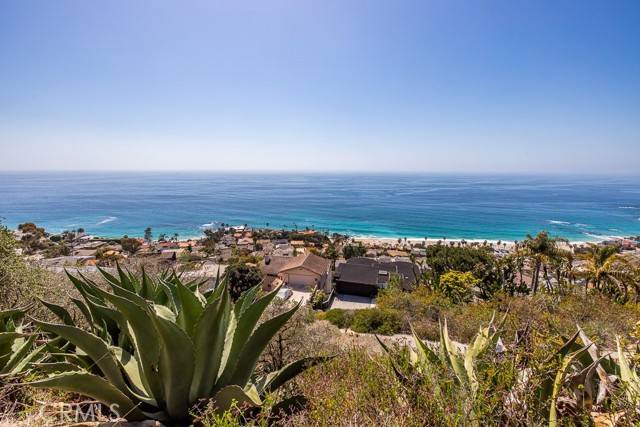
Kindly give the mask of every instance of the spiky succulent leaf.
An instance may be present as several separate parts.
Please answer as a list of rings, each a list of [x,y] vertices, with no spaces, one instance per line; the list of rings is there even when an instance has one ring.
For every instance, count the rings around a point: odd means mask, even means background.
[[[93,398],[104,404],[117,410],[118,414],[122,417],[132,421],[143,420],[147,418],[143,412],[123,393],[110,382],[102,377],[90,373],[77,371],[78,372],[67,372],[41,380],[29,383],[32,386],[39,388],[49,388],[76,393]]]
[[[308,369],[318,364],[322,363],[331,359],[336,356],[326,356],[322,357],[307,357],[290,363],[279,370],[268,374],[265,382],[260,393],[269,393],[274,391],[293,378]]]
[[[42,353],[45,347],[41,346],[33,349],[34,344],[37,338],[37,335],[32,335],[27,339],[18,339],[14,344],[9,358],[4,366],[0,370],[0,375],[16,375],[25,371],[31,363],[35,362]]]
[[[232,310],[230,297],[228,291],[224,290],[218,298],[209,302],[202,313],[196,324],[193,336],[195,353],[194,377],[189,396],[192,401],[199,397],[209,396],[213,389],[220,371],[223,351]]]
[[[445,353],[446,361],[454,372],[460,384],[467,385],[468,381],[466,370],[464,366],[464,363],[454,343],[450,340],[448,332],[447,322],[446,319],[440,324],[441,332],[440,330],[442,343]]]
[[[228,384],[235,384],[244,386],[249,380],[255,368],[257,362],[264,349],[273,337],[293,315],[300,306],[300,302],[291,309],[264,322],[254,331],[239,355],[239,357],[229,378]]]
[[[155,335],[161,340],[157,343],[160,348],[158,370],[160,375],[166,401],[167,412],[171,418],[179,420],[188,418],[191,404],[189,397],[195,359],[193,351],[193,343],[186,333],[175,323],[160,316],[151,317],[159,334]]]
[[[74,322],[72,317],[68,310],[62,306],[51,302],[46,301],[42,299],[38,298],[38,300],[57,316],[64,324],[68,325],[75,326],[75,322]]]
[[[223,413],[234,407],[234,405],[238,407],[249,406],[259,406],[262,402],[253,398],[239,386],[235,385],[229,385],[219,390],[215,395],[214,400],[216,412]]]
[[[98,337],[92,334],[74,326],[62,325],[58,325],[44,322],[36,321],[36,324],[46,331],[51,332],[66,339],[84,352],[102,372],[107,380],[109,381],[125,395],[130,395],[131,392],[123,377],[116,360],[113,354],[106,343]]]
[[[640,378],[635,370],[631,368],[630,364],[626,356],[619,337],[616,336],[616,342],[619,362],[620,374],[620,378],[625,385],[628,398],[633,402],[636,402],[640,397]]]
[[[576,359],[587,350],[587,346],[577,351],[563,356],[561,365],[555,376],[551,395],[549,413],[549,427],[555,427],[558,425],[557,405],[557,400],[560,394],[560,392],[564,384],[564,381],[569,369]]]

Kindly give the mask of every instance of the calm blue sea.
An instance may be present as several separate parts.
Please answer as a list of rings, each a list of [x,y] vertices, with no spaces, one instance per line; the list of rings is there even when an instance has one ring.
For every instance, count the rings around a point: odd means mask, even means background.
[[[361,236],[490,239],[515,240],[544,229],[573,240],[596,240],[611,236],[640,235],[640,177],[573,177],[490,175],[459,176],[452,175],[276,174],[156,173],[44,173],[0,173],[0,215],[7,226],[14,227],[20,222],[32,221],[55,232],[82,227],[90,233],[102,236],[141,236],[146,226],[152,227],[155,235],[177,233],[182,237],[201,235],[203,228],[225,223],[282,228],[306,227]]]

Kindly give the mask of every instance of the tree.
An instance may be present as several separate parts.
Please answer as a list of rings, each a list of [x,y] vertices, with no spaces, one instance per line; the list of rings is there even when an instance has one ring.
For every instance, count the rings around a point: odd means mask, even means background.
[[[473,274],[469,272],[461,272],[453,270],[446,273],[441,276],[438,285],[438,290],[456,304],[468,301],[472,295],[472,289],[480,283],[480,280],[473,276]]]
[[[623,302],[628,300],[628,286],[635,283],[629,264],[619,253],[619,248],[615,246],[602,246],[593,244],[589,244],[587,251],[581,258],[585,261],[584,268],[579,272],[579,276],[583,277],[586,281],[586,288],[590,283],[597,290],[615,297]],[[638,292],[636,292],[636,301],[638,298]]]
[[[204,248],[204,252],[210,255],[214,254],[217,244],[220,240],[224,234],[224,232],[222,228],[215,231],[208,229],[204,230],[205,237],[202,242]]]
[[[529,234],[524,242],[524,250],[531,261],[533,270],[532,273],[532,293],[536,293],[539,286],[539,280],[541,271],[542,271],[549,291],[551,287],[548,271],[548,266],[562,257],[566,255],[566,251],[561,250],[558,246],[558,242],[566,242],[566,239],[555,238],[551,238],[545,230],[533,237]]]
[[[150,243],[151,243],[153,235],[152,234],[152,229],[151,227],[147,227],[144,231],[144,238],[145,242]]]
[[[366,253],[366,249],[362,244],[361,242],[357,242],[359,243],[356,245],[349,244],[344,246],[343,249],[343,254],[346,260],[355,257],[360,257],[365,255]]]
[[[262,271],[259,268],[242,263],[237,263],[229,266],[226,271],[225,275],[229,282],[229,291],[232,298],[235,302],[240,296],[240,295],[249,289],[261,283],[263,279]]]
[[[430,273],[426,277],[437,286],[439,280],[442,275],[451,270],[471,273],[480,280],[479,286],[482,298],[488,299],[494,292],[500,289],[503,285],[500,272],[496,264],[496,260],[491,253],[490,249],[486,247],[460,247],[441,244],[439,245],[432,245],[427,247],[425,260],[430,269]]]
[[[129,237],[125,235],[121,240],[121,245],[123,249],[124,250],[133,255],[134,254],[138,251],[142,244],[141,243],[138,239],[133,238],[129,238]]]
[[[338,257],[338,253],[335,246],[333,242],[330,242],[327,247],[325,251],[324,255],[327,259],[336,260]]]

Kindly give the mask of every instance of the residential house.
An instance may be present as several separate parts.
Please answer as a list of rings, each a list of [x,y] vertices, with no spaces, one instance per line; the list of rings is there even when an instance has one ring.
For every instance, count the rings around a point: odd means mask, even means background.
[[[312,253],[307,253],[303,255],[295,257],[282,257],[272,256],[266,257],[262,264],[262,267],[265,274],[265,279],[263,285],[264,289],[271,289],[273,283],[276,279],[280,279],[286,286],[292,289],[302,291],[311,292],[317,287],[324,287],[330,274],[331,261],[321,257]]]
[[[388,284],[390,277],[395,274],[399,275],[402,280],[402,286],[404,290],[411,290],[415,283],[420,269],[413,263],[401,261],[384,262],[362,257],[348,259],[349,260],[336,266],[336,271],[334,276],[335,282],[335,288],[338,293],[373,297],[378,293],[379,289],[385,288]]]

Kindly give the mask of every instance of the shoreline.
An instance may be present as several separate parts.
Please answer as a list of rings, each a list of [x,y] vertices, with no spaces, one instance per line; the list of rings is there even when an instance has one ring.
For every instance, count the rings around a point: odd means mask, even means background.
[[[483,244],[485,241],[488,245],[495,246],[500,242],[500,246],[506,245],[507,250],[515,246],[515,240],[471,238],[473,239],[459,238],[449,238],[443,239],[429,238],[425,239],[423,238],[407,237],[406,242],[412,244],[426,243],[427,246],[436,244],[439,242],[443,244],[449,244],[449,242],[458,243],[463,241],[467,243],[476,243]],[[389,245],[398,244],[398,239],[402,239],[401,243],[405,242],[404,237],[400,238],[368,236],[352,236],[351,239],[356,242],[361,242],[366,245]],[[573,240],[567,239],[567,245],[582,245],[592,243],[600,243],[609,239],[624,239],[624,237],[615,237],[611,236],[600,240],[587,241]],[[526,237],[516,241],[521,242],[525,240]]]
[[[521,242],[526,239],[526,234],[519,239],[481,238],[448,237],[436,238],[432,238],[401,236],[390,236],[362,235],[351,235],[335,232],[347,236],[351,240],[369,245],[379,245],[381,246],[398,244],[398,239],[409,244],[416,244],[425,243],[429,245],[437,244],[437,242],[446,243],[452,242],[457,243],[464,241],[467,243],[485,243],[494,246],[500,241],[501,246],[506,243],[506,248],[511,248],[515,245],[515,241]],[[599,243],[609,240],[623,240],[630,236],[603,236],[602,238],[590,240],[581,240],[567,239],[568,245],[583,245],[591,243]],[[202,239],[205,237],[204,232],[199,234],[188,234],[180,235],[178,242],[183,242]],[[97,239],[120,239],[125,235],[102,235],[95,233],[88,232],[87,234]],[[129,234],[128,236],[134,238],[142,238],[142,235],[133,235]],[[550,233],[553,236],[564,238],[560,235],[557,235]],[[279,231],[282,229],[271,229],[274,231]],[[285,231],[295,231],[290,229],[285,229]],[[538,232],[530,232],[534,235]],[[330,234],[334,232],[330,231]]]

